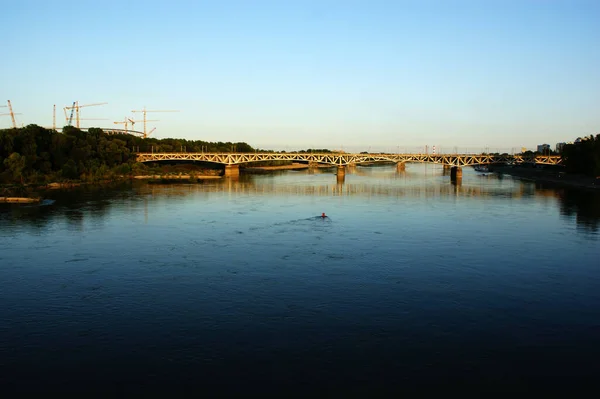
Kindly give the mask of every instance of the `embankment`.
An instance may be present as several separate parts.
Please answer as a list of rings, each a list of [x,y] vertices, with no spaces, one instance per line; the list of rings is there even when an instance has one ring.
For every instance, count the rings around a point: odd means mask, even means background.
[[[523,167],[495,166],[490,169],[494,172],[510,175],[520,179],[559,186],[566,186],[573,187],[596,190],[600,189],[600,178],[581,175],[575,175],[567,174],[558,170],[548,169],[541,169],[530,167]]]

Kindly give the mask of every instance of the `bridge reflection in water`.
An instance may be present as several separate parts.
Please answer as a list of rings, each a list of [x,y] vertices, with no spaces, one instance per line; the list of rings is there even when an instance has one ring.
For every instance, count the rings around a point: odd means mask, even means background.
[[[162,196],[185,196],[191,193],[204,192],[235,194],[259,194],[305,196],[378,196],[420,198],[445,197],[493,197],[518,198],[535,195],[535,186],[521,184],[508,191],[506,187],[497,187],[489,185],[464,185],[435,182],[431,184],[400,186],[389,184],[375,184],[371,182],[324,184],[304,184],[300,182],[296,184],[276,183],[268,179],[257,179],[251,175],[245,175],[241,177],[211,180],[198,184],[182,184],[176,183],[169,186],[169,190],[164,189],[165,185],[149,184],[140,188],[142,194],[150,194]],[[393,172],[383,173],[379,177],[385,176],[390,180],[395,180],[404,176]],[[356,173],[363,176],[372,175],[367,172]]]

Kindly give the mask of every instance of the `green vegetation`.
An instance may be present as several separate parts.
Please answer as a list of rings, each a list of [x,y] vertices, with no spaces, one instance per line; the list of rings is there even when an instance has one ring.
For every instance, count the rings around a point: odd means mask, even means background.
[[[143,138],[126,134],[110,135],[97,128],[91,128],[86,132],[71,126],[64,127],[62,134],[36,125],[30,125],[24,128],[0,130],[0,184],[23,183],[45,184],[50,182],[75,180],[94,181],[112,179],[118,176],[143,173],[149,171],[153,173],[161,173],[162,166],[150,167],[136,163],[135,152],[173,152],[177,151],[198,152],[255,152],[254,148],[245,143],[191,141],[183,139],[167,139]]]
[[[595,136],[591,135],[582,139],[578,139],[572,144],[566,144],[562,150],[562,156],[567,172],[582,174],[593,176],[600,176],[600,133]]]

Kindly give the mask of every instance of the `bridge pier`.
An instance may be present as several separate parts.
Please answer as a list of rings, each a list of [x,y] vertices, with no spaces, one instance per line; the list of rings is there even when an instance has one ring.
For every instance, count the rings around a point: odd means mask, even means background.
[[[344,183],[345,179],[346,171],[346,169],[344,165],[338,165],[337,168],[337,174],[336,172],[337,182],[340,183]]]
[[[239,176],[240,173],[239,168],[239,164],[226,164],[225,167],[224,175],[227,177],[235,177]]]
[[[399,162],[396,164],[396,168],[397,172],[400,172],[405,171],[406,167],[405,168],[406,163],[404,162]]]
[[[450,174],[451,180],[453,182],[460,182],[462,179],[462,168],[458,166],[452,166]]]

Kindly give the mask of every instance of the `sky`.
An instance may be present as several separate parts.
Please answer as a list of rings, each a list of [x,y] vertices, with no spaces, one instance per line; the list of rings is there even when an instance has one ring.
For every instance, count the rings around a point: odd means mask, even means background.
[[[600,132],[600,1],[492,1],[279,0],[146,1],[75,1],[21,0],[4,3],[0,12],[1,61],[0,66],[0,102],[11,100],[19,124],[52,127],[53,105],[57,105],[57,126],[65,124],[63,108],[78,100],[80,105],[108,102],[104,105],[81,108],[81,118],[101,118],[105,120],[82,121],[82,126],[123,127],[112,122],[143,116],[131,110],[179,110],[167,113],[147,113],[148,128],[156,127],[153,138],[175,137],[192,140],[245,142],[257,148],[286,150],[320,148],[360,151],[410,152],[427,147],[440,152],[478,150],[504,152],[545,143],[554,144]],[[0,128],[11,127],[10,116],[0,116]]]

